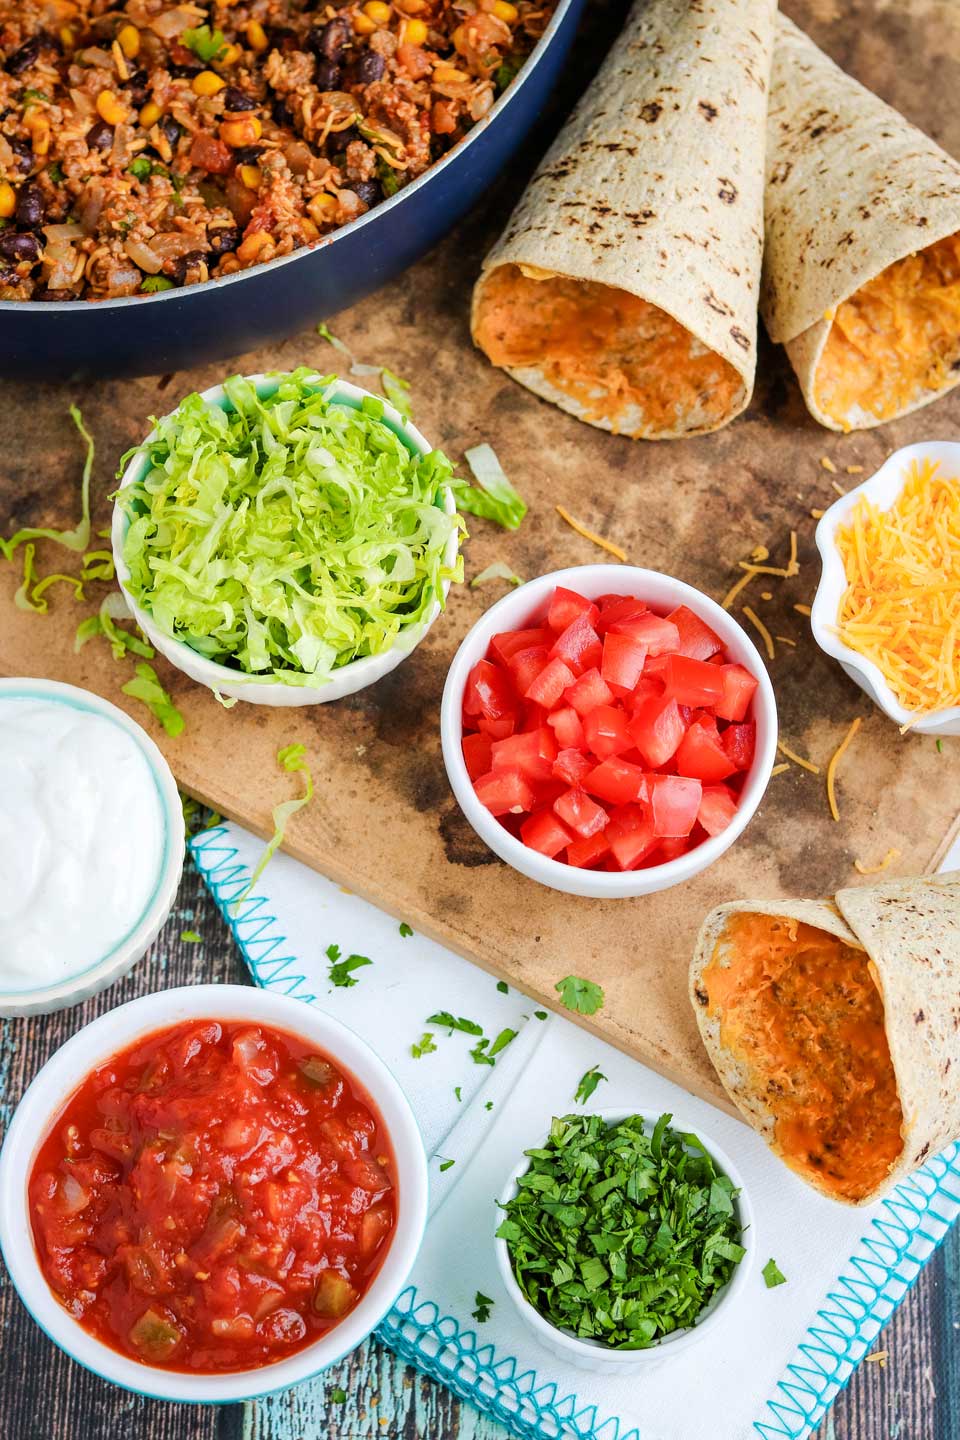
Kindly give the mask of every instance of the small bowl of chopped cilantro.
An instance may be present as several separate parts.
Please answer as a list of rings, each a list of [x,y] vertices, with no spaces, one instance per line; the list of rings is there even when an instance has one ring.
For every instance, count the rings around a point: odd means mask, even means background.
[[[698,1342],[724,1319],[746,1285],[753,1256],[746,1237],[753,1221],[750,1204],[735,1166],[713,1141],[708,1148],[698,1134],[672,1125],[673,1116],[607,1110],[554,1118],[543,1144],[524,1152],[501,1197],[502,1220],[496,1233],[497,1259],[503,1283],[524,1321],[546,1348],[566,1362],[587,1370],[624,1373],[664,1359]]]
[[[340,379],[301,369],[291,373],[229,378],[223,385],[187,396],[121,463],[122,475],[115,502],[112,536],[117,575],[135,619],[156,649],[193,679],[223,696],[269,705],[305,705],[343,698],[380,679],[408,656],[442,610],[451,581],[462,579],[460,531],[448,460],[386,401]]]

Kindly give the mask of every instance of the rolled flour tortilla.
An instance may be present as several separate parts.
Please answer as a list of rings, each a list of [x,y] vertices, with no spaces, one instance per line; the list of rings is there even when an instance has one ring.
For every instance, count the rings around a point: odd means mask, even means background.
[[[893,881],[839,892],[835,901],[739,902],[718,907],[705,919],[691,967],[690,994],[703,1040],[728,1095],[780,1158],[810,1185],[834,1200],[861,1206],[877,1199],[960,1133],[960,871],[934,877]]]
[[[775,0],[639,0],[600,72],[545,158],[484,265],[473,295],[473,339],[491,360],[532,391],[580,418],[607,430],[650,439],[676,438],[720,428],[747,407],[755,373],[757,304],[761,257],[765,123]]]
[[[960,381],[960,164],[898,113],[840,69],[785,17],[778,17],[768,120],[764,258],[760,311],[772,340],[785,344],[811,414],[824,426],[840,431],[872,427],[931,402]]]

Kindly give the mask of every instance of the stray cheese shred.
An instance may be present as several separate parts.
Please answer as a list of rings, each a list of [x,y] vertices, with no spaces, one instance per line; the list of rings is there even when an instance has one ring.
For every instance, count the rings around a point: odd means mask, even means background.
[[[865,864],[858,859],[854,859],[854,867],[860,874],[865,876],[877,874],[886,870],[900,856],[901,852],[898,848],[892,847],[886,853],[882,861],[878,864],[870,866]]]
[[[778,741],[777,748],[787,759],[798,765],[812,774],[819,775],[821,768],[811,761],[800,756],[782,741]]]
[[[851,724],[844,738],[829,761],[826,774],[826,784],[829,807],[834,821],[839,822],[840,818],[835,789],[837,769],[840,761],[860,727],[862,718],[857,716]]]
[[[572,517],[562,505],[556,505],[556,510],[562,520],[583,537],[602,549],[613,555],[622,562],[626,562],[627,558],[626,551],[617,545],[594,532]]]
[[[751,621],[764,643],[768,659],[773,660],[775,656],[775,645],[771,634],[759,617],[751,607],[744,606],[742,613]]]
[[[848,583],[838,613],[837,632],[843,643],[876,664],[902,706],[919,716],[960,704],[960,479],[938,475],[939,464],[927,460],[911,462],[900,497],[884,512],[863,496],[851,512],[847,525],[837,530],[836,541]]]

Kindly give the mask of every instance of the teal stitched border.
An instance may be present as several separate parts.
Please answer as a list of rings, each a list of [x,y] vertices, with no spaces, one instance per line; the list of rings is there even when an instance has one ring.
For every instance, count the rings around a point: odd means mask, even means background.
[[[802,1440],[817,1425],[960,1212],[960,1144],[956,1142],[917,1172],[887,1199],[798,1346],[798,1354],[753,1427],[762,1440]],[[639,1431],[622,1432],[618,1419],[601,1420],[594,1405],[581,1408],[575,1395],[560,1397],[555,1384],[540,1384],[535,1371],[520,1372],[515,1358],[498,1360],[492,1344],[478,1345],[475,1332],[461,1328],[456,1318],[442,1315],[434,1302],[419,1299],[415,1287],[406,1289],[376,1333],[395,1352],[527,1440],[569,1435],[581,1440],[640,1440]],[[189,849],[257,983],[312,1002],[317,999],[263,897],[249,897],[232,913],[249,877],[221,826],[194,837]]]

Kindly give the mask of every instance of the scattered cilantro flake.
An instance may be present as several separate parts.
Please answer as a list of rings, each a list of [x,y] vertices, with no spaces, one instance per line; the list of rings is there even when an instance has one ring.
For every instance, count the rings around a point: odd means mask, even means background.
[[[514,80],[522,63],[520,59],[508,58],[499,65],[494,73],[494,84],[498,94],[503,92]]]
[[[331,965],[329,971],[328,978],[335,987],[344,988],[349,988],[359,983],[353,972],[373,963],[369,958],[358,954],[351,954],[345,959]]]
[[[475,1308],[472,1313],[472,1317],[479,1323],[485,1323],[489,1318],[491,1310],[495,1302],[492,1298],[485,1295],[478,1290],[475,1295]]]
[[[135,678],[121,686],[122,693],[141,701],[148,707],[170,737],[175,739],[184,729],[184,717],[161,684],[155,670],[147,662],[139,662],[136,666]]]
[[[495,579],[501,579],[514,586],[520,586],[523,582],[522,577],[513,572],[505,562],[496,561],[492,563],[474,577],[470,583],[471,589]]]
[[[607,1077],[599,1071],[598,1065],[594,1065],[583,1074],[577,1086],[574,1098],[577,1103],[585,1104],[595,1092],[600,1082],[607,1082]]]
[[[452,1031],[456,1030],[474,1036],[479,1036],[483,1035],[483,1029],[479,1024],[463,1017],[455,1017],[450,1011],[439,1011],[427,1017],[426,1023],[445,1027]]]
[[[548,1012],[543,1010],[536,1010],[534,1013],[534,1017],[539,1021],[546,1021],[548,1018]]]
[[[462,1103],[462,1096],[461,1092],[462,1088],[459,1084],[458,1086],[454,1087],[454,1093],[456,1098],[459,1103]]]
[[[58,161],[55,161],[47,167],[47,173],[52,181],[57,184],[63,183],[65,175],[61,165]]]
[[[282,841],[288,821],[292,815],[308,804],[314,793],[312,775],[306,760],[306,749],[303,744],[295,743],[278,749],[276,758],[278,765],[289,773],[302,772],[304,780],[304,791],[301,796],[280,802],[273,808],[272,815],[274,831],[247,885],[235,903],[234,908],[250,893]]]
[[[380,181],[384,196],[388,198],[395,194],[400,187],[400,179],[397,170],[381,157],[377,163],[377,176]]]
[[[406,938],[412,937],[414,933],[412,928],[405,922],[401,922],[399,926],[399,933],[401,937]]]
[[[492,1111],[494,1104],[493,1100],[486,1100],[484,1108],[488,1111]]]
[[[345,1390],[339,1387],[336,1387],[330,1391],[330,1402],[339,1405],[345,1404],[347,1398],[347,1394]]]
[[[512,1041],[516,1036],[518,1032],[514,1029],[506,1027],[499,1032],[494,1040],[488,1052],[491,1059],[504,1050]]]
[[[419,1042],[415,1042],[411,1047],[411,1054],[414,1059],[418,1059],[425,1055],[436,1051],[437,1048],[434,1042],[434,1038],[432,1032],[424,1032]]]
[[[442,1161],[439,1165],[439,1170],[441,1173],[447,1171],[455,1164],[455,1160],[451,1158],[442,1159],[441,1157],[436,1157]]]
[[[483,443],[465,452],[465,458],[477,483],[473,486],[463,480],[455,480],[453,484],[454,495],[458,509],[495,522],[513,531],[519,527],[528,508],[506,476],[495,452],[489,444]]]
[[[340,959],[341,951],[339,946],[332,943],[326,949],[325,953],[331,962],[335,962]]]
[[[599,1115],[554,1117],[546,1144],[526,1152],[531,1165],[519,1179],[517,1194],[507,1203],[497,1235],[507,1243],[514,1274],[525,1298],[553,1325],[620,1350],[647,1348],[663,1336],[690,1325],[728,1281],[745,1252],[732,1202],[736,1192],[695,1135],[670,1130],[670,1114],[663,1114],[648,1134],[639,1115],[608,1126]]]
[[[188,943],[202,943],[202,936],[196,930],[188,929],[181,931],[180,937],[181,941]]]
[[[780,1285],[787,1283],[787,1277],[781,1272],[773,1258],[770,1258],[764,1266],[761,1272],[767,1289],[774,1288]]]
[[[506,994],[509,992],[509,987],[506,981],[500,980],[496,984],[496,988],[499,993]]]
[[[157,274],[146,277],[143,281],[140,288],[142,293],[159,293],[175,287],[173,281],[161,275]]]
[[[197,27],[185,29],[180,36],[180,43],[192,51],[201,60],[206,63],[217,59],[226,46],[226,40],[223,32],[219,29],[211,30],[209,25],[205,24]]]
[[[569,975],[557,983],[554,988],[559,993],[562,1003],[567,1009],[590,1017],[601,1009],[604,1003],[604,993],[602,987],[589,980],[577,976]]]
[[[470,1050],[469,1054],[476,1064],[495,1066],[495,1059],[488,1053],[488,1048],[490,1043],[487,1038],[481,1038],[475,1047]]]
[[[936,748],[938,753],[943,753],[943,745],[942,738],[937,738],[936,743]]]
[[[21,97],[21,102],[26,108],[31,104],[42,102],[50,104],[50,97],[44,92],[38,89],[28,87],[23,90]]]

